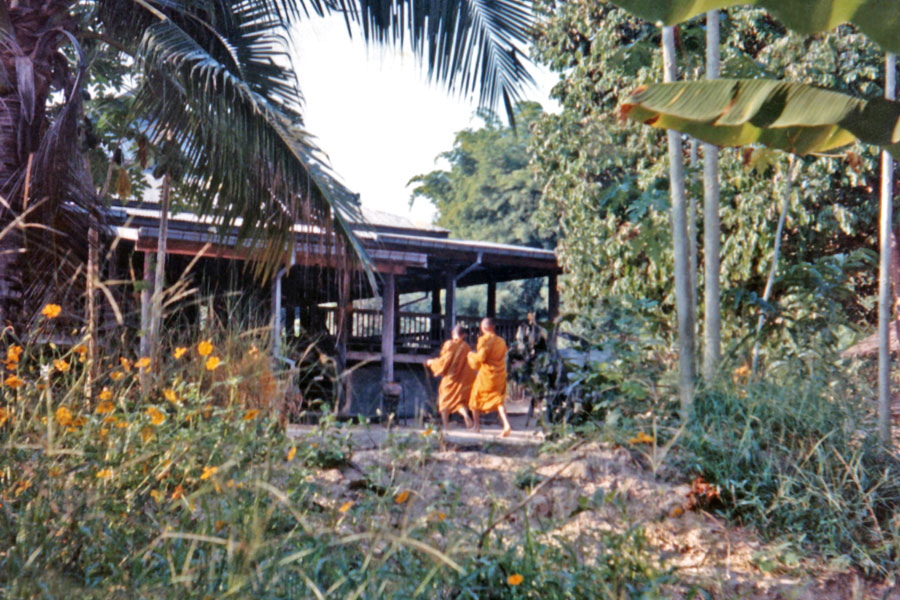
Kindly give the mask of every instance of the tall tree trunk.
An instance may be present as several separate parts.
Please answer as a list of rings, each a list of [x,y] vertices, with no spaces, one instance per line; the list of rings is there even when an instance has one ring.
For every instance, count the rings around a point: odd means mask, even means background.
[[[695,320],[695,336],[697,335],[699,282],[699,259],[697,221],[697,194],[691,192],[688,211],[688,234],[690,246],[689,261],[689,268],[691,275],[691,285],[692,295],[691,312]],[[695,170],[698,160],[698,153],[699,141],[691,137],[690,144],[690,163],[692,174],[691,185],[694,190],[696,181],[696,174]]]
[[[153,359],[157,358],[159,342],[159,334],[163,308],[163,296],[165,280],[165,267],[166,261],[169,207],[170,203],[171,183],[170,176],[167,172],[163,177],[160,201],[160,214],[158,236],[157,254],[155,268],[155,277],[151,307],[149,330],[148,356]]]
[[[720,191],[718,169],[718,148],[711,144],[704,144],[704,263],[705,267],[704,280],[704,341],[703,374],[705,379],[709,381],[713,379],[717,372],[721,354],[720,261],[720,245],[721,231],[719,215]],[[714,10],[706,13],[707,28],[706,33],[706,79],[718,79],[720,72],[720,47],[719,12]]]
[[[891,317],[891,288],[890,275],[891,261],[890,242],[892,226],[893,180],[893,161],[888,151],[882,151],[881,186],[879,286],[878,361],[878,430],[880,440],[886,445],[891,442],[891,409],[890,372],[891,368],[889,338],[889,329]],[[888,53],[885,58],[885,98],[893,100],[896,96],[896,55]]]
[[[679,132],[667,130],[670,167],[671,220],[675,269],[675,291],[678,328],[679,364],[679,393],[683,417],[688,419],[693,400],[695,347],[694,332],[694,317],[691,311],[692,304],[691,279],[689,268],[689,245],[687,235],[687,214],[682,146],[682,138]],[[662,37],[664,68],[664,81],[674,81],[677,77],[675,62],[674,31],[672,27],[662,27]]]

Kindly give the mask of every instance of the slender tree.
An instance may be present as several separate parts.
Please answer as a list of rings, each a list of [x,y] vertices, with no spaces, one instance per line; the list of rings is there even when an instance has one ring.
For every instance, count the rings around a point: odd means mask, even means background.
[[[687,211],[681,134],[673,130],[667,130],[670,171],[671,219],[675,268],[675,290],[678,321],[679,374],[679,393],[683,416],[687,418],[693,399],[695,348],[694,332],[695,328],[692,310],[692,297],[687,224]],[[675,61],[674,28],[665,26],[662,30],[662,44],[664,63],[664,81],[674,81],[677,77]]]
[[[704,167],[704,319],[704,339],[703,376],[708,380],[712,380],[716,374],[720,358],[721,336],[720,282],[720,246],[721,230],[719,214],[719,205],[720,195],[718,161],[718,148],[712,144],[704,143],[703,147]],[[719,13],[716,9],[706,13],[706,79],[717,79],[720,74],[720,48]]]
[[[879,285],[878,318],[878,424],[879,436],[884,445],[891,442],[890,380],[891,371],[889,330],[891,319],[891,246],[893,190],[893,159],[887,151],[883,149],[881,168],[881,191]],[[891,101],[896,98],[896,54],[887,53],[885,59],[885,97]]]

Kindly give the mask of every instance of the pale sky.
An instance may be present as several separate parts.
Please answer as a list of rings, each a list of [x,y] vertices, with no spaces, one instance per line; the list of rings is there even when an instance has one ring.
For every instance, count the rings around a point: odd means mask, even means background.
[[[402,54],[390,48],[366,47],[360,35],[349,38],[342,17],[333,16],[323,19],[312,17],[295,28],[294,37],[297,52],[295,64],[305,99],[304,115],[306,128],[316,136],[320,147],[328,154],[333,168],[348,188],[360,194],[362,203],[371,208],[406,216],[420,222],[432,222],[435,210],[429,202],[419,198],[409,209],[410,187],[405,186],[412,176],[434,170],[436,155],[452,148],[455,132],[479,124],[473,116],[478,104],[474,98],[461,98],[438,85],[428,83],[426,70],[420,68],[409,51]],[[549,99],[549,91],[557,79],[554,73],[534,68],[537,89],[526,90],[526,98],[538,101],[547,110],[556,110],[557,104]]]

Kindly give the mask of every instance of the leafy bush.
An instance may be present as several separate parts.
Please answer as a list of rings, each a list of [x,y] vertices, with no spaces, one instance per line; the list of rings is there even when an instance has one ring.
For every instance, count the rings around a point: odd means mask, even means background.
[[[687,453],[683,467],[718,485],[730,516],[756,527],[768,537],[786,536],[830,558],[853,563],[867,572],[885,575],[900,568],[900,458],[879,446],[869,408],[849,391],[814,376],[802,379],[796,376],[785,381],[752,383],[744,387],[725,385],[698,393],[694,416],[683,441]]]

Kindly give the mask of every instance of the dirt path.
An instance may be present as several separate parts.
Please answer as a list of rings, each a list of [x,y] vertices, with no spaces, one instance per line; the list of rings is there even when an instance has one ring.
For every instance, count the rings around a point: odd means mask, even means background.
[[[522,428],[525,416],[516,416],[518,428],[509,439],[498,438],[499,428],[488,427],[480,435],[456,428],[443,435],[429,427],[351,428],[347,433],[353,445],[352,467],[321,471],[319,479],[336,503],[353,499],[362,479],[370,487],[411,489],[416,499],[412,509],[425,515],[440,509],[465,530],[482,531],[491,514],[516,505],[531,495],[523,509],[515,512],[500,527],[521,530],[526,510],[530,526],[575,541],[589,553],[602,550],[602,533],[642,526],[650,547],[675,571],[680,583],[673,591],[673,597],[683,597],[694,584],[714,598],[779,598],[827,600],[865,598],[900,598],[900,590],[862,580],[853,572],[839,566],[832,567],[798,556],[799,552],[784,544],[764,544],[752,530],[731,525],[703,510],[687,510],[690,485],[675,473],[651,471],[649,458],[638,450],[607,443],[571,442],[568,449],[552,449],[538,430]],[[311,442],[318,437],[314,427],[297,427],[288,433]]]

